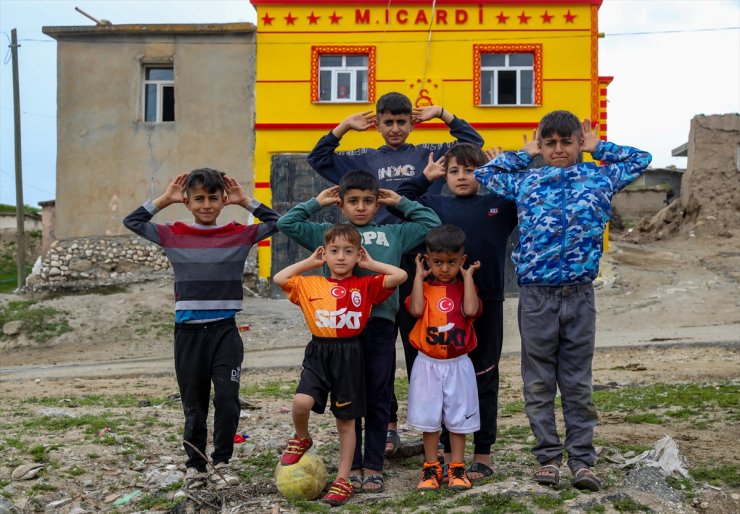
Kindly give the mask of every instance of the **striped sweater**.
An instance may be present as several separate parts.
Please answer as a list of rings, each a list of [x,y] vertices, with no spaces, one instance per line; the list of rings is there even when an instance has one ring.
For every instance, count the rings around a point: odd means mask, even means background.
[[[263,223],[250,225],[245,225],[235,222],[210,228],[194,226],[181,222],[157,224],[150,221],[159,210],[149,199],[122,221],[127,228],[144,238],[162,247],[173,268],[175,283],[175,311],[237,311],[242,309],[243,291],[242,282],[245,261],[252,245],[276,232],[279,215],[271,209],[255,200],[251,201],[246,208]]]

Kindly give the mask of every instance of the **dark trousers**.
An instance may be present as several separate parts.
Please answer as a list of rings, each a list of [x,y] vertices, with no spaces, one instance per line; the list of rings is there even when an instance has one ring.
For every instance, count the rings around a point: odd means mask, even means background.
[[[503,341],[503,301],[484,300],[482,314],[474,323],[478,346],[469,355],[475,369],[479,403],[480,417],[480,430],[473,434],[474,454],[491,454],[491,448],[496,441],[499,382],[499,364]],[[443,426],[442,434],[440,439],[445,448],[445,452],[450,452],[449,434]]]
[[[563,445],[557,433],[554,406],[556,391],[560,389],[565,429],[565,448],[568,453],[568,465],[571,470],[594,465],[596,460],[593,437],[598,415],[592,399],[592,361],[595,343],[595,308],[593,286],[586,284],[555,287],[533,286],[521,286],[518,312],[522,347],[521,363],[524,386],[525,410],[537,442],[532,451],[540,464],[562,460]]]
[[[410,295],[413,285],[416,268],[415,259],[415,255],[406,254],[403,255],[400,267],[406,271],[408,275],[408,279],[399,287],[399,298],[400,306],[396,316],[396,326],[401,337],[404,354],[407,373],[407,378],[410,377],[413,364],[418,352],[409,341],[409,335],[415,324],[417,319],[410,314],[405,307],[405,299]],[[398,422],[398,406],[397,399],[393,391],[391,399],[391,405],[389,422]]]
[[[363,436],[363,418],[355,419],[356,443],[352,469],[364,469],[383,470],[386,432],[389,419],[390,405],[393,388],[396,356],[395,351],[396,329],[394,322],[383,318],[374,317],[369,319],[359,338],[362,344],[365,370],[366,414],[364,421],[364,440]]]
[[[240,374],[243,357],[243,345],[234,318],[209,323],[187,324],[176,324],[174,349],[175,369],[185,416],[184,439],[205,455],[208,437],[207,422],[211,382],[214,388],[214,419],[213,440],[214,450],[211,456],[213,463],[228,462],[233,452],[234,436],[238,428],[240,410],[239,397]],[[186,443],[184,447],[188,456],[186,466],[206,471],[206,460]]]

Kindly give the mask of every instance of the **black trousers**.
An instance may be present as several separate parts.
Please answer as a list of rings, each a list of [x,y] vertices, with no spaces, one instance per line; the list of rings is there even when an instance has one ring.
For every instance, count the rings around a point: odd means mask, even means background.
[[[174,349],[175,369],[185,416],[184,439],[205,455],[208,437],[207,422],[211,384],[214,390],[214,404],[213,451],[211,455],[214,464],[229,461],[233,452],[234,436],[238,428],[240,410],[239,397],[240,374],[243,357],[243,344],[234,319],[230,318],[208,323],[176,324]],[[188,457],[186,465],[202,471],[206,471],[206,460],[186,443],[184,447]]]

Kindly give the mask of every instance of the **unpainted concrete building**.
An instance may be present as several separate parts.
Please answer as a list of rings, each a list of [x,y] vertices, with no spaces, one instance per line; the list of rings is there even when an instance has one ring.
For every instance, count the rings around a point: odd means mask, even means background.
[[[249,23],[152,25],[117,25],[44,27],[43,32],[57,40],[57,162],[55,220],[55,237],[60,240],[96,236],[129,234],[121,223],[123,218],[146,199],[157,197],[177,174],[199,167],[212,167],[226,172],[245,184],[248,192],[253,190],[255,47],[255,26]],[[183,206],[173,206],[158,216],[158,220],[186,219],[188,214]],[[248,213],[229,206],[222,216],[244,221]]]

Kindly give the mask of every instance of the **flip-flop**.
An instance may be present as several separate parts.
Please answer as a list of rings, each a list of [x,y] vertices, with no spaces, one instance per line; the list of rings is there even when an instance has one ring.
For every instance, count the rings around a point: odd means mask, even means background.
[[[485,479],[491,477],[494,472],[492,468],[484,463],[480,462],[473,462],[467,469],[468,478],[472,482]],[[470,477],[470,473],[478,473],[482,475],[482,476],[475,478]]]
[[[571,483],[574,487],[580,490],[588,490],[594,492],[600,491],[601,484],[591,469],[583,467],[574,471]]]
[[[400,438],[396,430],[388,429],[387,434],[386,443],[385,456],[389,457],[395,455],[397,452],[401,442]],[[393,445],[389,450],[388,445]]]
[[[369,493],[380,493],[384,491],[384,478],[382,474],[372,474],[365,477],[362,482],[362,492]],[[372,484],[380,486],[373,488],[368,488],[364,487],[368,484]]]
[[[560,470],[558,465],[552,464],[548,464],[540,467],[536,473],[534,479],[537,483],[545,485],[551,485],[555,486],[559,484],[560,474]]]
[[[363,481],[363,477],[360,475],[352,474],[350,475],[349,476],[349,482],[351,485],[354,493],[360,492],[362,489]]]

